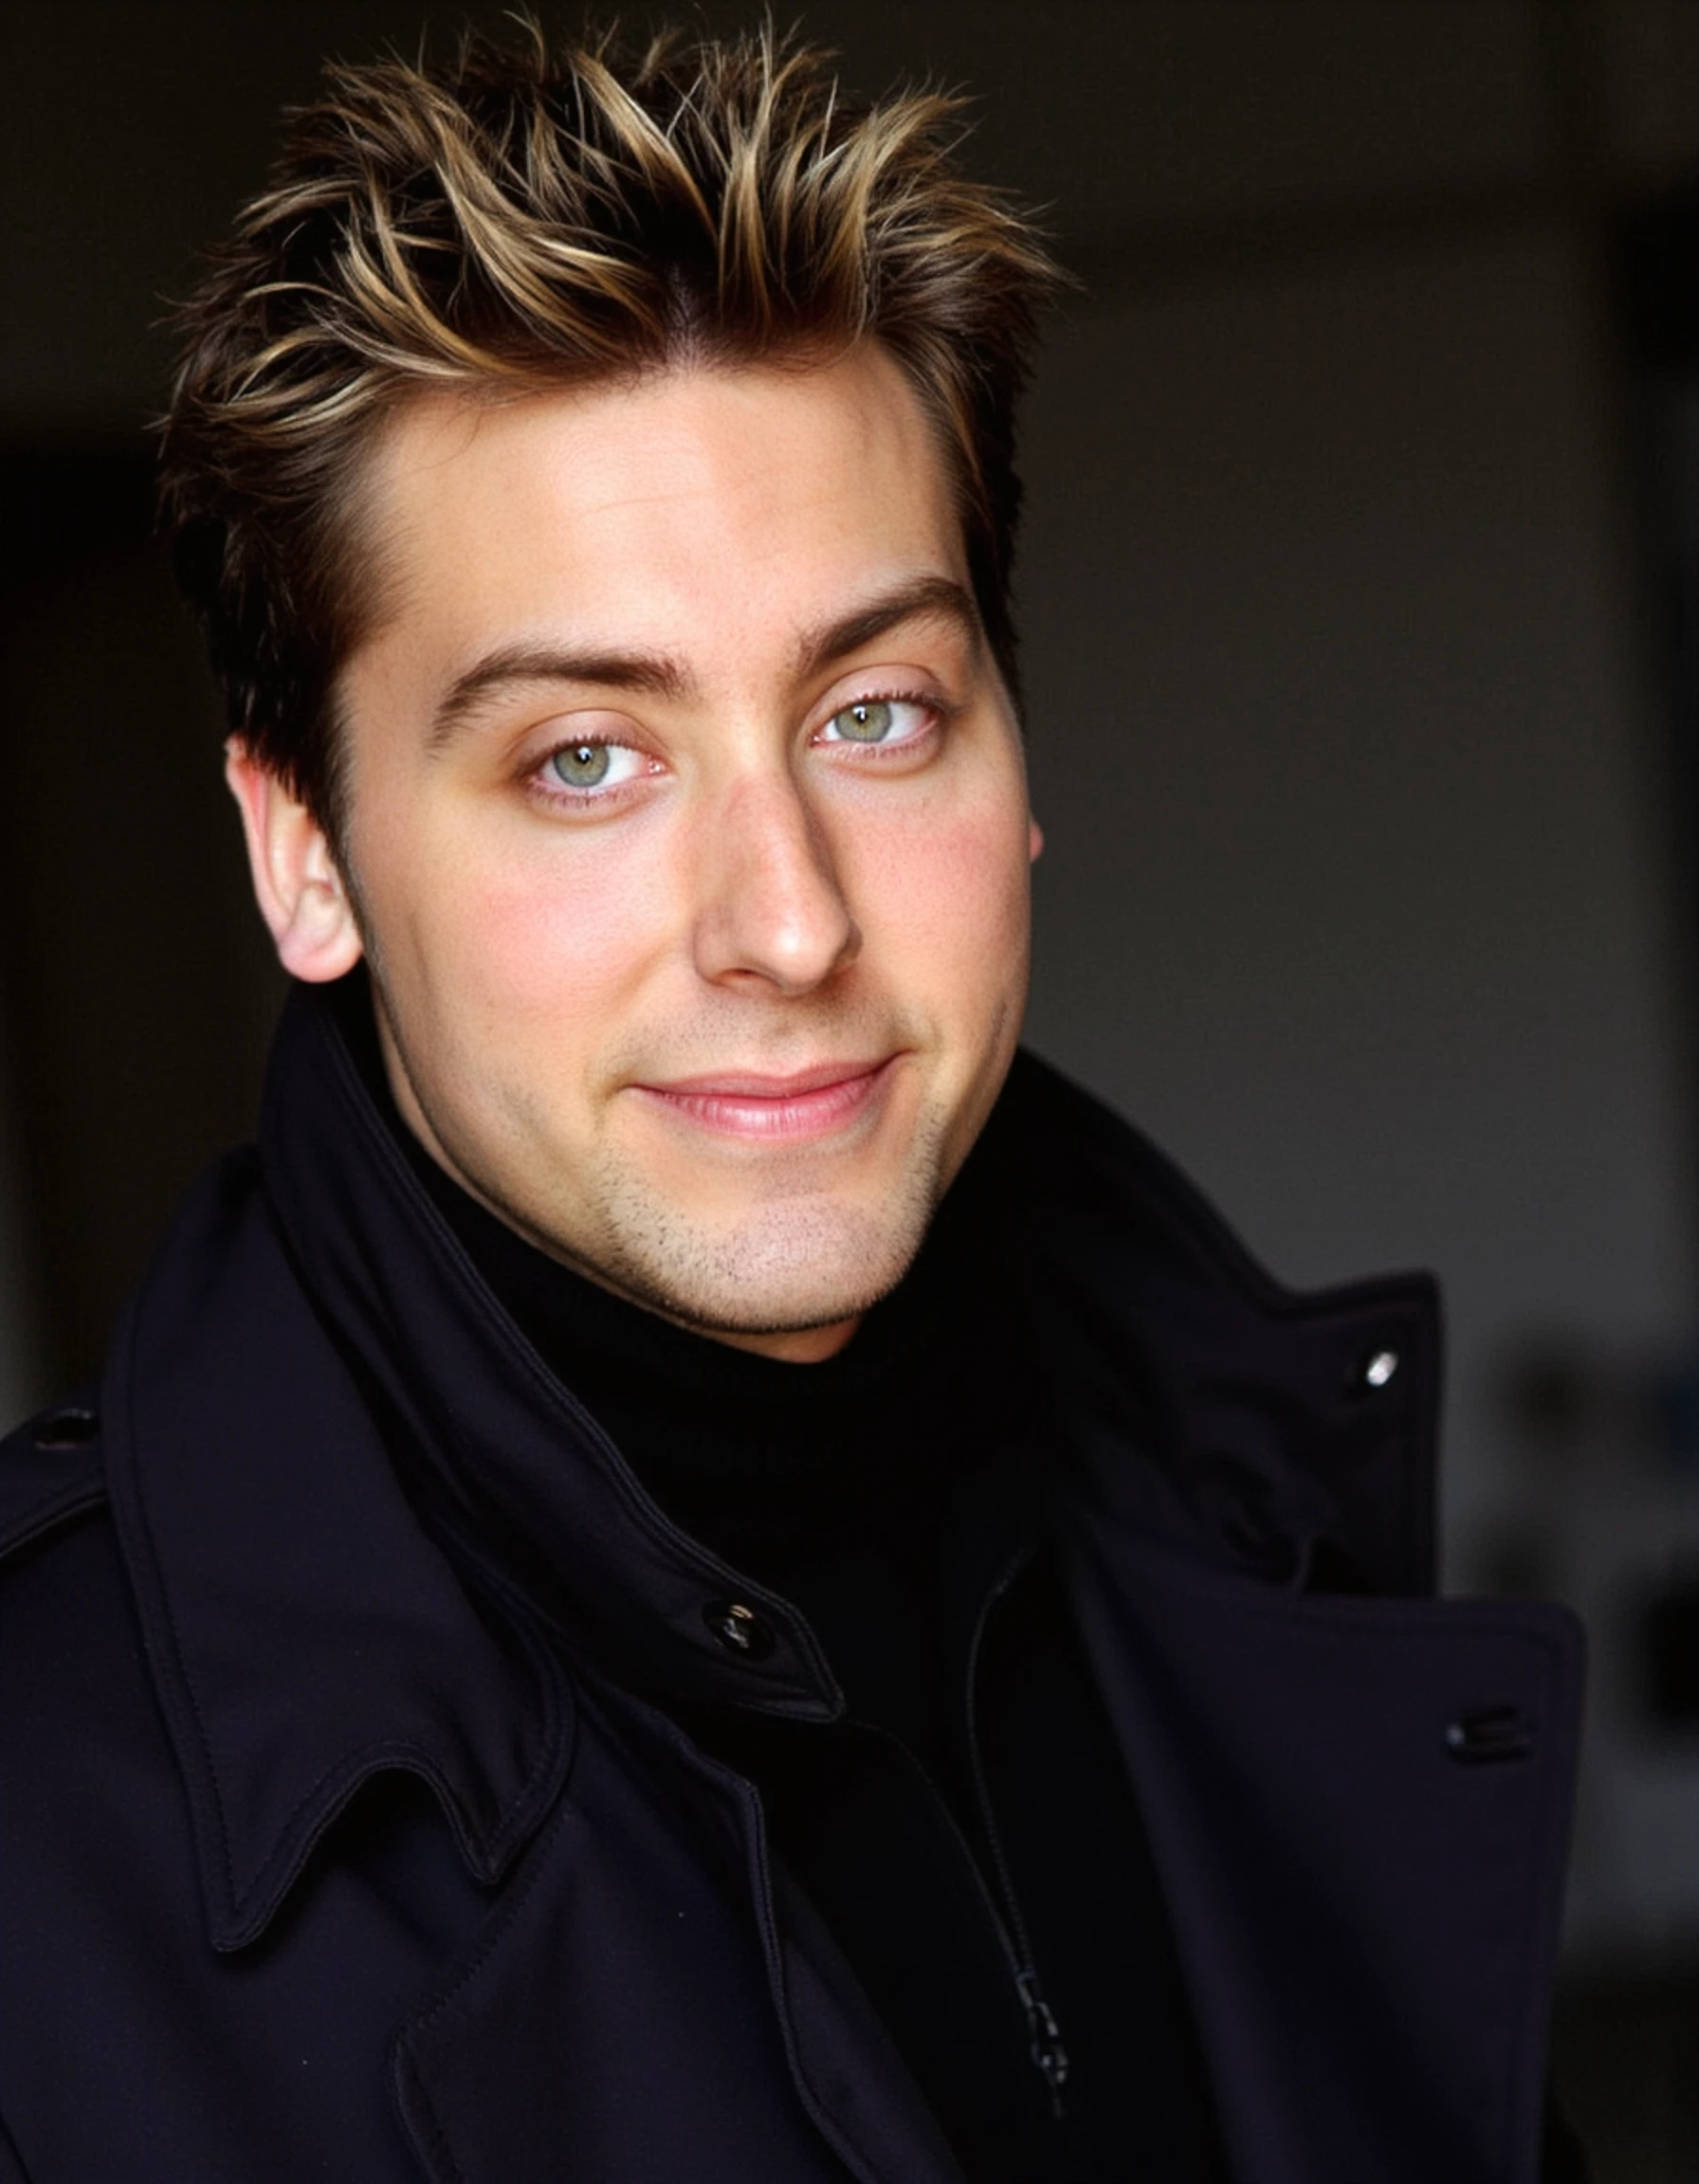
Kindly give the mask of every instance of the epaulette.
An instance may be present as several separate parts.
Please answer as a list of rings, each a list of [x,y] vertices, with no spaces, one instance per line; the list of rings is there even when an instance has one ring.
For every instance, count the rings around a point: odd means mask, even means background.
[[[0,1556],[6,1556],[57,1525],[103,1501],[105,1494],[100,1416],[90,1391],[46,1410],[0,1442]]]

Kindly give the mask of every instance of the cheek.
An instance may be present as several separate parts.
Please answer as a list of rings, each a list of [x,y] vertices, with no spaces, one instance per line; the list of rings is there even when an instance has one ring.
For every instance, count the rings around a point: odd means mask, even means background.
[[[856,909],[867,939],[877,935],[885,961],[931,987],[935,1007],[972,1010],[1025,983],[1030,922],[1030,873],[1024,799],[1001,796],[921,812],[868,846]]]
[[[507,843],[499,855],[453,852],[430,858],[416,840],[397,877],[391,931],[404,937],[405,963],[383,952],[391,981],[410,984],[429,1019],[425,1033],[455,1043],[475,1039],[486,1051],[538,1041],[556,1048],[581,1047],[611,1026],[610,1014],[643,981],[662,943],[667,892],[648,861],[632,854],[612,829],[567,839],[542,833]],[[378,940],[383,950],[386,924],[380,913]]]

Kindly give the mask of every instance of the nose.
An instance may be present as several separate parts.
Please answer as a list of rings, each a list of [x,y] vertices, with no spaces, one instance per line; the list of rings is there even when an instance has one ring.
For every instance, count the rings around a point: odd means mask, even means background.
[[[722,985],[762,984],[785,995],[812,992],[855,958],[861,940],[825,835],[794,778],[739,779],[703,815],[694,940],[697,970],[703,978]]]

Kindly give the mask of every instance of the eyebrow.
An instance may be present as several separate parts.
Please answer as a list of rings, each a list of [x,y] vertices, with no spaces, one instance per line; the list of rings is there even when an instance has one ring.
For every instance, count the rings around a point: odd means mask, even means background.
[[[677,699],[688,693],[692,681],[678,663],[663,655],[637,652],[596,650],[575,651],[544,645],[521,643],[502,646],[486,654],[456,679],[433,712],[427,738],[427,749],[438,753],[451,743],[476,712],[480,701],[488,692],[510,684],[556,682],[585,683]]]
[[[522,642],[501,646],[483,656],[455,680],[432,713],[426,744],[433,754],[447,748],[472,719],[487,693],[515,683],[569,682],[657,695],[674,701],[689,696],[695,680],[681,663],[666,654],[598,648],[580,650]],[[910,620],[928,618],[949,622],[977,643],[982,630],[971,591],[953,578],[930,574],[905,582],[854,609],[831,623],[803,632],[795,650],[795,671],[800,679],[812,676]]]
[[[820,628],[804,633],[797,647],[796,667],[800,677],[810,676],[860,649],[899,626],[912,620],[927,618],[954,624],[961,634],[977,642],[982,628],[971,592],[956,579],[931,574],[906,582]]]

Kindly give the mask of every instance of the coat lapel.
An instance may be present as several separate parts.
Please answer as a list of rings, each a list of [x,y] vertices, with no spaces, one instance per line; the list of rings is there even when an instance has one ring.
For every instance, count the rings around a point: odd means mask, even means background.
[[[1205,1568],[1122,1527],[1077,1527],[1066,1549],[1082,1629],[1143,1810],[1215,2081],[1218,2106],[1240,2184],[1309,2184],[1324,2175],[1368,2184],[1526,2184],[1535,2176],[1546,2041],[1545,2005],[1557,1941],[1581,1678],[1580,1628],[1566,1611],[1546,1607],[1301,1596]]]
[[[947,2150],[856,1990],[834,1977],[835,1951],[823,1934],[795,1935],[788,1888],[783,1924],[775,1915],[754,1792],[699,1753],[669,1722],[625,1699],[587,1702],[570,1786],[554,1821],[532,1847],[480,1943],[399,2031],[392,2066],[399,2111],[426,2175],[443,2184],[592,2184],[635,2178],[649,2184],[960,2184]]]

